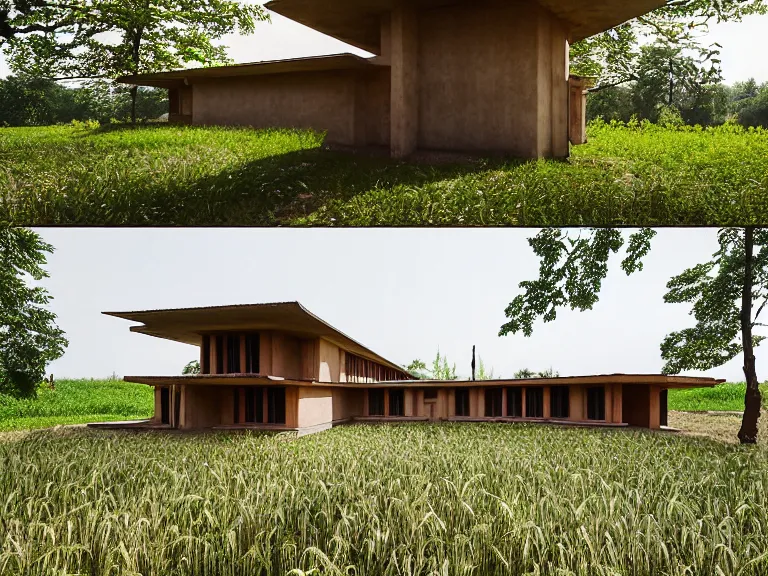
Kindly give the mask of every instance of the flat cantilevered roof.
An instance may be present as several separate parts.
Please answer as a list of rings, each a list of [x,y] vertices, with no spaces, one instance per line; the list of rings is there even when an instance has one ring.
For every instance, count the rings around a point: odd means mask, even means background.
[[[396,370],[404,374],[409,374],[403,368],[377,354],[313,314],[298,302],[268,303],[122,312],[103,312],[103,314],[141,323],[143,325],[130,327],[130,331],[193,345],[201,345],[203,333],[240,330],[247,331],[266,331],[273,330],[304,338],[323,338],[335,344],[344,350]]]
[[[597,386],[612,384],[633,385],[655,385],[664,388],[680,388],[711,387],[726,381],[707,377],[673,376],[658,374],[620,374],[615,374],[538,378],[485,380],[422,380],[386,381],[371,383],[331,383],[300,379],[287,379],[258,374],[231,374],[215,375],[207,374],[176,376],[125,376],[126,381],[151,385],[276,385],[356,388],[360,389],[375,388],[439,388],[517,386],[556,386],[560,385]]]
[[[164,72],[122,76],[116,79],[117,82],[136,85],[169,88],[180,87],[192,81],[196,82],[244,76],[269,75],[300,72],[318,72],[338,70],[356,70],[379,66],[368,59],[349,53],[331,55],[228,65],[211,67],[184,69]]]
[[[268,9],[321,32],[363,49],[377,54],[381,52],[380,25],[381,17],[393,9],[396,0],[272,0],[264,5]],[[609,29],[664,5],[665,0],[538,0],[539,4],[570,25],[572,43]],[[465,4],[470,8],[473,0],[411,0],[412,4],[424,7],[435,7]]]

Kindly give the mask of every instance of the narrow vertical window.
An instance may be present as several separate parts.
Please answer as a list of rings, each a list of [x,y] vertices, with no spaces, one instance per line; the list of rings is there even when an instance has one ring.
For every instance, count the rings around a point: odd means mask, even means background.
[[[201,353],[201,357],[200,370],[202,374],[210,374],[210,335],[202,335]]]
[[[389,416],[404,416],[404,389],[391,389],[388,391],[389,397]]]
[[[605,389],[601,385],[600,387],[591,387],[587,389],[587,418],[590,420],[605,420]]]
[[[525,393],[526,397],[525,406],[525,417],[532,418],[543,418],[543,388],[539,387],[527,387]]]
[[[470,414],[469,388],[457,388],[455,391],[455,416],[468,417]]]
[[[240,364],[240,339],[239,335],[229,335],[227,338],[227,373],[241,373]]]
[[[246,387],[244,392],[245,404],[245,423],[256,423],[255,404],[255,389],[252,387]]]
[[[384,416],[384,389],[369,389],[368,406],[368,412],[369,416]]]
[[[550,414],[552,418],[569,418],[569,387],[565,386],[552,386],[550,389]]]
[[[268,414],[268,423],[273,424],[285,424],[286,418],[286,389],[283,387],[269,387],[267,390]]]
[[[160,389],[160,398],[161,420],[161,424],[170,424],[170,390],[167,386]]]
[[[485,391],[485,417],[502,417],[502,388],[487,388]]]
[[[660,412],[660,426],[668,426],[668,390],[663,388],[660,392],[660,400],[659,404]]]
[[[246,354],[245,359],[245,373],[260,373],[259,359],[260,351],[260,338],[258,333],[254,334],[248,334],[245,338],[245,350]]]
[[[234,388],[233,392],[234,392],[233,418],[233,422],[236,424],[240,423],[240,388]]]
[[[224,374],[224,339],[222,335],[217,335],[215,338],[216,367],[216,374]]]
[[[507,417],[514,417],[518,418],[523,416],[523,411],[522,388],[519,387],[507,388]]]

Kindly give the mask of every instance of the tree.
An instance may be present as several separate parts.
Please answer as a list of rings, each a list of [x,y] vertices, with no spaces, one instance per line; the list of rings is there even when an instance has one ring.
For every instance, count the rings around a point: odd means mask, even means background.
[[[714,70],[719,69],[719,45],[705,46],[700,45],[699,34],[705,32],[709,21],[737,21],[750,14],[765,13],[766,7],[762,0],[672,0],[661,7],[642,16],[574,44],[571,48],[571,70],[574,74],[598,77],[598,82],[593,91],[597,91],[629,82],[639,80],[636,63],[641,53],[641,46],[655,41],[696,55],[696,59]]]
[[[493,368],[486,368],[482,358],[478,357],[478,366],[476,376],[476,380],[494,380],[494,372]]]
[[[440,380],[456,380],[457,378],[455,362],[452,366],[449,366],[446,355],[442,357],[438,349],[435,359],[433,360],[431,373],[433,379]]]
[[[738,437],[743,444],[756,442],[761,401],[756,372],[754,348],[763,339],[751,333],[768,299],[768,230],[748,228],[744,229],[721,229],[718,234],[720,248],[709,262],[687,270],[669,281],[665,302],[692,303],[692,313],[697,322],[696,327],[672,333],[661,343],[662,358],[666,361],[663,371],[670,374],[690,369],[706,370],[719,366],[742,353],[746,380],[745,409]],[[619,251],[625,243],[620,233],[612,229],[598,229],[574,238],[558,229],[544,229],[528,242],[541,259],[538,280],[521,282],[519,287],[525,291],[516,297],[505,311],[509,321],[500,328],[500,335],[521,332],[526,336],[531,336],[534,321],[540,317],[546,322],[555,320],[558,308],[568,306],[572,309],[590,310],[598,300],[601,284],[608,272],[608,258]],[[655,231],[643,229],[630,235],[621,265],[626,275],[642,270],[642,258],[650,251],[650,243]]]
[[[6,12],[4,37],[10,66],[15,72],[56,79],[88,78],[107,78],[180,68],[192,63],[207,65],[227,62],[226,48],[213,42],[226,34],[237,32],[244,34],[253,33],[256,21],[269,18],[262,7],[235,0],[82,0],[68,8],[66,3],[25,0],[15,2]],[[131,121],[136,121],[136,102],[138,86],[130,88],[131,102]],[[0,23],[4,13],[0,9]]]
[[[182,375],[192,375],[200,373],[200,366],[199,361],[193,360],[185,365],[182,371]]]
[[[0,393],[22,396],[34,396],[37,386],[44,380],[47,365],[62,355],[68,343],[63,332],[55,323],[56,315],[46,308],[52,299],[44,288],[28,285],[25,275],[38,282],[49,275],[42,267],[46,262],[45,253],[53,253],[53,247],[45,242],[34,232],[26,229],[5,227],[0,229]]]
[[[419,359],[414,359],[408,366],[404,367],[415,379],[428,379],[429,375],[427,374],[426,365],[424,362]]]

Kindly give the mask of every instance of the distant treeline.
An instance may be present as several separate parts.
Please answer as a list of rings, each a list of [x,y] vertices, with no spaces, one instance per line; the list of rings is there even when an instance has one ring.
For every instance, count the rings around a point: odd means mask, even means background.
[[[82,121],[95,120],[102,123],[107,123],[114,119],[120,121],[129,119],[131,110],[130,87],[104,81],[90,82],[77,85],[66,85],[51,80],[16,77],[12,76],[5,79],[0,79],[0,126],[41,126],[68,123],[74,120]],[[157,119],[168,112],[167,90],[148,88],[140,88],[137,97],[137,118],[145,120],[150,119]]]
[[[606,121],[614,120],[629,121],[633,116],[640,120],[645,119],[655,123],[673,121],[691,125],[713,126],[733,121],[746,127],[768,127],[768,82],[759,84],[753,79],[728,85],[721,83],[689,86],[673,85],[671,90],[663,79],[659,82],[640,80],[623,85],[604,88],[589,93],[587,100],[587,119],[592,120],[601,117]]]

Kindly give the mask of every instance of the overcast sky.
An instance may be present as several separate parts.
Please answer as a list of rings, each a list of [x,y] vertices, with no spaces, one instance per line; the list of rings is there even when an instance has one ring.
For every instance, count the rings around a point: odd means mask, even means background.
[[[687,306],[662,303],[668,277],[708,258],[717,247],[714,229],[660,229],[644,271],[627,279],[615,259],[599,303],[591,312],[561,312],[555,322],[537,325],[532,337],[497,335],[508,303],[518,292],[518,282],[536,277],[538,264],[526,241],[535,231],[515,229],[398,230],[256,229],[41,229],[42,237],[57,248],[47,268],[52,276],[43,283],[54,297],[52,308],[71,342],[64,356],[49,368],[57,378],[176,374],[197,355],[197,348],[128,331],[132,322],[105,316],[100,312],[298,300],[317,315],[386,358],[402,365],[416,358],[429,362],[439,348],[458,368],[459,375],[470,375],[471,345],[498,376],[509,376],[522,367],[539,370],[551,367],[565,375],[623,372],[658,372],[662,365],[658,346],[666,333],[692,325]],[[706,375],[741,381],[741,363],[738,359]],[[758,348],[758,375],[766,355]]]
[[[362,55],[367,53],[273,13],[271,23],[258,23],[254,36],[229,36],[224,39],[224,44],[230,47],[229,55],[237,63],[337,53],[347,51]],[[706,44],[718,43],[722,45],[722,69],[726,84],[754,77],[760,82],[768,81],[768,33],[768,15],[747,17],[740,23],[711,24],[709,33],[701,40]],[[0,53],[0,78],[8,75],[8,69]]]

